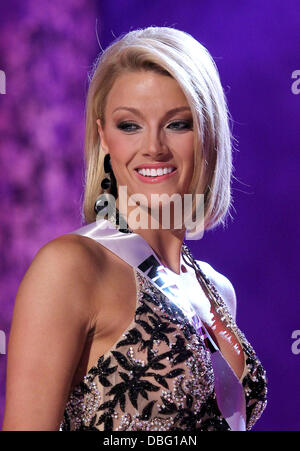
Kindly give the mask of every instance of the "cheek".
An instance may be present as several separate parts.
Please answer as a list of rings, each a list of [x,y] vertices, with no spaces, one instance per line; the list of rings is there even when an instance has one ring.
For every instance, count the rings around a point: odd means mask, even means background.
[[[133,155],[133,150],[132,152],[133,147],[128,141],[128,137],[116,132],[112,132],[107,134],[106,140],[108,148],[109,153],[110,153],[113,164],[116,166],[127,163],[131,159]]]
[[[182,137],[177,137],[176,144],[176,149],[178,156],[178,157],[182,162],[182,163],[189,171],[193,169],[194,163],[194,137],[192,133],[185,135],[180,136]]]

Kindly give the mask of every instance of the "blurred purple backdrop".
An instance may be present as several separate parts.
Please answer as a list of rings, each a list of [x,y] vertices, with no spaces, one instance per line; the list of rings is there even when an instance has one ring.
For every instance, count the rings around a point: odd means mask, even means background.
[[[292,73],[300,68],[300,19],[299,2],[291,0],[283,2],[276,0],[244,2],[234,1],[162,1],[142,2],[138,0],[92,1],[83,0],[21,1],[14,0],[0,5],[0,69],[6,74],[6,94],[0,94],[0,183],[1,201],[0,218],[1,266],[0,285],[1,289],[0,328],[6,335],[6,351],[15,295],[19,284],[39,248],[52,239],[81,226],[80,209],[83,191],[84,104],[88,86],[88,74],[100,49],[98,39],[103,49],[116,37],[133,29],[151,25],[175,27],[187,31],[207,47],[217,63],[234,122],[233,133],[238,142],[234,154],[234,219],[229,221],[226,229],[219,228],[206,234],[202,240],[188,243],[197,259],[206,261],[229,278],[235,287],[238,303],[237,323],[254,347],[266,368],[269,382],[269,400],[267,409],[253,430],[300,430],[300,384],[299,379],[300,355],[292,351],[292,332],[300,329],[300,305],[295,283],[300,279],[298,259],[299,253],[299,215],[297,211],[299,191],[299,133],[300,89],[292,90]],[[0,425],[4,411],[6,354],[0,356]]]

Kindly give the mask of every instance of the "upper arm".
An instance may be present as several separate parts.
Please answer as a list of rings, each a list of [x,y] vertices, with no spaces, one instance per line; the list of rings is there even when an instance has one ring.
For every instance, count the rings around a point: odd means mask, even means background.
[[[90,325],[91,313],[89,303],[89,284],[84,269],[89,263],[88,256],[78,241],[71,239],[63,239],[59,238],[48,243],[37,253],[19,286],[16,296],[8,346],[6,401],[3,430],[58,430],[64,409],[73,375],[79,361]]]
[[[205,262],[199,261],[197,260],[200,266],[203,271],[212,282],[222,298],[224,300],[233,319],[236,320],[236,313],[237,303],[235,290],[232,284],[228,278],[215,270],[212,266]]]

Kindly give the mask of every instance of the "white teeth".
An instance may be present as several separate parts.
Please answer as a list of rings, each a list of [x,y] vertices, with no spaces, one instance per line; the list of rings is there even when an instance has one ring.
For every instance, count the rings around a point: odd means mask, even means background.
[[[138,173],[144,176],[149,176],[153,177],[165,175],[165,174],[170,173],[175,169],[174,167],[171,167],[167,168],[160,168],[154,169],[146,168],[138,169]]]

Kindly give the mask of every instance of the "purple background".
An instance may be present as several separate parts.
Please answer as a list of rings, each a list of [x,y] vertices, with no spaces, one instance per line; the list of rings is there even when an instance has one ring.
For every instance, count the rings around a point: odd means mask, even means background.
[[[104,49],[114,38],[133,29],[150,25],[175,27],[190,33],[207,47],[217,63],[233,119],[233,133],[238,142],[235,146],[233,191],[235,212],[226,229],[219,228],[206,234],[201,241],[188,242],[196,258],[206,261],[229,278],[235,287],[238,303],[237,322],[257,352],[267,371],[269,382],[269,400],[267,409],[253,430],[300,430],[300,385],[299,378],[300,356],[292,353],[292,331],[300,329],[300,306],[296,283],[300,278],[298,261],[299,253],[298,175],[299,167],[299,122],[300,96],[292,93],[292,72],[300,69],[299,48],[300,13],[298,1],[193,1],[184,2],[180,0],[143,2],[139,0],[89,1],[85,0],[15,1],[0,5],[0,69],[6,72],[6,95],[0,95],[0,188],[1,198],[0,221],[1,264],[0,281],[0,330],[4,330],[8,339],[15,295],[20,282],[38,249],[51,239],[80,227],[80,210],[83,182],[84,103],[88,85],[87,75],[99,51],[98,37]],[[2,421],[5,395],[5,369],[6,355],[0,355],[0,425]]]

